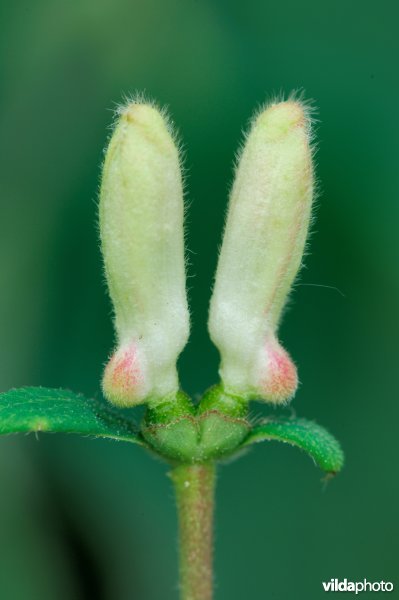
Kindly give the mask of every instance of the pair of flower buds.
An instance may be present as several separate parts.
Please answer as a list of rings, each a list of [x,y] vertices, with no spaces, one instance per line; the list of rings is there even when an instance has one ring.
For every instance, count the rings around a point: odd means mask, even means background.
[[[166,399],[174,400],[179,388],[176,362],[189,337],[189,314],[186,292],[183,219],[184,213],[181,161],[172,128],[164,113],[151,104],[131,102],[121,110],[105,157],[100,198],[100,233],[106,276],[114,309],[117,347],[106,367],[103,380],[103,391],[108,400],[118,406],[126,407],[146,402],[155,404]],[[294,394],[298,383],[296,367],[277,339],[277,331],[284,304],[302,260],[310,219],[313,190],[313,175],[310,142],[310,124],[306,109],[296,99],[269,105],[255,116],[239,156],[210,306],[209,329],[211,337],[221,354],[220,375],[225,392],[248,400],[256,399],[276,404],[287,402]]]

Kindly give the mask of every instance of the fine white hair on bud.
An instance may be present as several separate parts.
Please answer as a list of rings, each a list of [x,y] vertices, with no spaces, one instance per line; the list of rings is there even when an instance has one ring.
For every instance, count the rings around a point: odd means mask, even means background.
[[[179,387],[176,366],[178,356],[187,342],[189,331],[189,318],[185,282],[184,241],[183,223],[184,213],[182,176],[178,150],[167,117],[152,104],[143,102],[131,102],[119,111],[117,122],[106,153],[101,184],[99,211],[100,234],[106,277],[114,309],[114,321],[117,338],[117,347],[105,369],[103,380],[103,391],[109,401],[120,406],[130,406],[150,400],[155,400],[174,395]]]
[[[270,104],[255,116],[238,161],[230,199],[224,235],[210,307],[209,326],[211,337],[221,354],[220,375],[226,391],[240,395],[248,399],[258,399],[277,404],[288,401],[295,393],[297,386],[296,366],[278,341],[277,330],[281,314],[289,292],[302,261],[310,220],[314,184],[310,138],[310,121],[307,108],[297,99]]]

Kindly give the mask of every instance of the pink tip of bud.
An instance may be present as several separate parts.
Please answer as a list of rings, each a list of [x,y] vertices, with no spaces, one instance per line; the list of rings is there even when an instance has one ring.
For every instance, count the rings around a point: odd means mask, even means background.
[[[296,367],[288,353],[286,351],[275,338],[268,338],[264,347],[265,355],[265,368],[264,373],[261,378],[260,385],[263,397],[268,401],[276,404],[280,404],[289,401],[295,393],[298,384],[298,380]]]
[[[138,350],[136,344],[132,343],[116,350],[105,368],[103,379],[103,390],[104,394],[109,401],[118,406],[125,407],[140,403],[145,395],[145,389],[144,378],[138,355]]]

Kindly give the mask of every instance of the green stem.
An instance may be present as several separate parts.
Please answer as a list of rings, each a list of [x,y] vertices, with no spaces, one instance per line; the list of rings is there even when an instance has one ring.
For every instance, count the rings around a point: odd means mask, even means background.
[[[214,464],[201,464],[199,465],[180,465],[174,468],[171,474],[175,489],[179,522],[180,588],[180,600],[212,600],[212,552],[215,469]]]

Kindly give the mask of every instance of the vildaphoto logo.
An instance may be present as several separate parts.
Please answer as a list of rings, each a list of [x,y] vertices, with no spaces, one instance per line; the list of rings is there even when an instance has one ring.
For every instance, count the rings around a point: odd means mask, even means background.
[[[362,581],[350,581],[346,578],[342,580],[332,579],[327,582],[322,582],[323,587],[325,592],[353,592],[356,594],[367,591],[374,592],[390,592],[394,590],[394,586],[392,582],[386,582],[382,580],[377,582],[370,582],[365,579]]]

